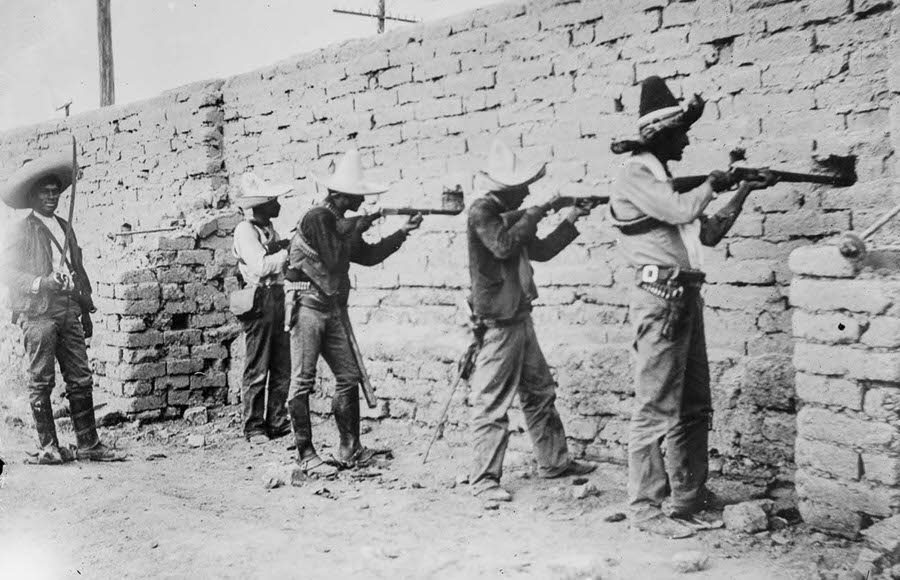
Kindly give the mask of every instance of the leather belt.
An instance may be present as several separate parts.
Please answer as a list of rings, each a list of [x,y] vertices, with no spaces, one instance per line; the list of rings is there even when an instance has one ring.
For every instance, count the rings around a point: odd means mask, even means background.
[[[636,283],[651,283],[668,282],[691,286],[700,286],[705,280],[705,273],[699,270],[683,269],[675,267],[652,265],[645,265],[636,269]]]

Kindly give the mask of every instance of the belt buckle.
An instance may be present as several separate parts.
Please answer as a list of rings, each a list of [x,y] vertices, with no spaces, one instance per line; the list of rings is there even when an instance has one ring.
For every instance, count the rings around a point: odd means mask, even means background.
[[[641,281],[644,283],[655,283],[659,278],[659,267],[656,265],[646,265],[642,267],[641,276]]]

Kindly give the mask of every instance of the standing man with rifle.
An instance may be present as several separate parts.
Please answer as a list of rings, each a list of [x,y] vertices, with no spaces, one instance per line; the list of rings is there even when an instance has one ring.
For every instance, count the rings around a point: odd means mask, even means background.
[[[537,296],[530,260],[543,262],[552,259],[579,235],[574,222],[590,212],[586,205],[574,205],[553,232],[543,239],[536,238],[537,225],[551,209],[559,209],[555,201],[523,210],[518,209],[529,194],[529,186],[545,175],[546,166],[522,167],[509,147],[498,139],[493,143],[487,169],[482,172],[488,187],[487,193],[471,205],[467,229],[471,291],[470,302],[475,323],[475,333],[480,345],[471,377],[471,388],[475,397],[473,423],[473,463],[470,478],[473,494],[487,501],[511,501],[511,494],[499,485],[508,438],[508,410],[518,394],[543,478],[589,474],[597,466],[574,461],[569,456],[564,428],[555,406],[555,382],[537,340],[531,317],[532,302]]]
[[[246,219],[235,228],[233,249],[246,290],[252,298],[252,305],[249,310],[238,315],[245,333],[245,365],[243,375],[242,410],[244,436],[253,445],[290,434],[290,423],[285,409],[291,366],[289,336],[283,327],[284,305],[283,269],[287,259],[287,240],[280,239],[272,224],[272,219],[278,217],[281,208],[278,198],[290,191],[291,187],[271,185],[252,173],[244,173],[241,180],[240,196],[234,202],[247,212]]]
[[[609,208],[613,224],[620,230],[620,248],[636,274],[631,297],[630,314],[635,330],[635,399],[629,437],[628,493],[633,527],[670,538],[690,537],[694,531],[722,525],[704,514],[711,498],[706,486],[708,470],[708,432],[712,424],[711,393],[700,290],[705,277],[702,267],[702,245],[713,246],[724,237],[740,213],[748,193],[775,183],[769,171],[759,170],[750,181],[741,181],[732,200],[713,216],[705,216],[704,209],[718,194],[736,185],[727,172],[714,171],[692,190],[678,194],[667,163],[680,160],[689,140],[686,132],[701,116],[705,102],[697,96],[683,109],[660,77],[649,77],[642,85],[638,124],[640,139],[612,143],[613,153],[631,153],[614,185]],[[671,493],[672,517],[662,513],[662,502]],[[664,439],[667,446],[665,456],[661,446]]]
[[[22,327],[30,379],[28,391],[39,442],[39,450],[34,460],[37,464],[58,464],[75,459],[94,461],[120,461],[124,457],[102,443],[97,433],[94,413],[92,372],[87,354],[87,341],[92,335],[90,313],[95,311],[91,297],[91,286],[83,264],[82,252],[71,227],[78,169],[74,138],[72,155],[51,155],[27,164],[9,178],[2,192],[2,200],[11,208],[32,210],[24,219],[13,225],[4,244],[0,274],[10,293],[10,304],[14,319]],[[77,445],[75,453],[59,444],[49,397],[55,384],[55,362],[58,362],[65,383]],[[62,192],[71,185],[69,219],[65,220],[55,214]]]
[[[376,452],[361,445],[359,387],[362,382],[371,406],[375,402],[347,313],[347,306],[351,287],[349,274],[350,262],[372,267],[379,264],[399,249],[410,232],[418,228],[422,221],[421,215],[414,215],[396,232],[372,245],[362,238],[378,215],[345,218],[346,211],[358,211],[365,196],[381,194],[388,189],[365,179],[359,152],[352,148],[338,161],[333,175],[312,175],[329,192],[322,204],[311,209],[302,218],[291,244],[286,278],[289,290],[295,292],[298,305],[294,320],[289,322],[291,333],[292,378],[288,398],[288,408],[296,442],[299,466],[308,475],[323,477],[333,476],[338,468],[321,459],[316,452],[312,440],[309,398],[315,386],[318,359],[321,354],[333,372],[336,383],[331,405],[340,437],[340,446],[334,462],[343,468],[369,463]]]

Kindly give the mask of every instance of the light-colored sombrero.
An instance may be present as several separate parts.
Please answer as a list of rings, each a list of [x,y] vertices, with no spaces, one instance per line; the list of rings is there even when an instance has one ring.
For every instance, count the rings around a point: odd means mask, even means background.
[[[292,186],[284,184],[273,184],[268,182],[251,172],[246,172],[241,177],[239,193],[233,200],[236,205],[244,209],[249,209],[264,204],[271,200],[288,193],[293,189]]]
[[[492,144],[487,167],[480,172],[498,189],[502,189],[526,186],[537,181],[546,174],[546,163],[525,165],[521,164],[512,150],[507,144],[496,138]]]
[[[338,161],[332,174],[320,174],[311,172],[311,177],[327,189],[335,192],[356,195],[373,195],[383,193],[389,189],[387,185],[367,180],[365,176],[360,155],[358,149],[349,149]]]
[[[36,183],[45,177],[54,176],[61,182],[61,191],[69,187],[72,181],[73,167],[73,162],[71,154],[53,154],[32,161],[26,164],[9,177],[0,194],[4,203],[8,206],[15,209],[26,209],[30,207],[29,196]]]

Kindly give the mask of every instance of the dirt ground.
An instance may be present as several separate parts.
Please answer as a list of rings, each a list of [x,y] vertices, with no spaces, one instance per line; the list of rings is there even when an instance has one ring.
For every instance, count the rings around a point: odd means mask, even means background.
[[[512,503],[488,510],[456,478],[464,470],[467,454],[463,439],[439,440],[427,465],[420,464],[430,433],[413,427],[366,426],[366,444],[392,447],[395,457],[361,471],[344,471],[336,481],[290,483],[291,454],[284,439],[253,448],[239,436],[235,409],[225,409],[208,424],[193,426],[179,420],[138,426],[135,422],[103,430],[103,437],[129,452],[130,462],[110,464],[75,463],[56,467],[23,465],[24,452],[34,446],[31,426],[8,414],[0,428],[0,455],[7,461],[0,484],[0,579],[212,578],[395,579],[662,579],[680,577],[671,563],[675,553],[695,549],[709,555],[708,568],[689,577],[723,580],[836,578],[856,560],[857,545],[810,532],[802,524],[780,531],[747,536],[721,530],[678,541],[660,540],[629,529],[628,522],[606,523],[603,517],[623,509],[624,467],[604,464],[590,478],[600,495],[576,500],[572,480],[540,480],[526,453],[511,453],[504,482],[516,496]],[[323,453],[337,436],[332,422],[323,422],[314,429]],[[62,428],[61,438],[72,442],[72,431]],[[279,480],[284,486],[266,489]]]

